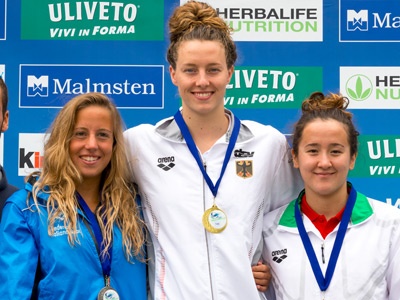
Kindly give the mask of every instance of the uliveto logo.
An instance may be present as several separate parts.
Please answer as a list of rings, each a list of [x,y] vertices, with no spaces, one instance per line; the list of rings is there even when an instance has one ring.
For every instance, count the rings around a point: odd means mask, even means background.
[[[39,107],[58,108],[64,106],[65,103],[76,95],[92,92],[98,92],[106,94],[114,101],[118,108],[163,108],[164,102],[164,65],[20,65],[20,107],[27,107],[34,108]]]
[[[131,0],[107,1],[71,1],[67,0],[49,1],[30,1],[29,0],[21,2],[21,36],[22,40],[130,40],[163,40],[164,6],[164,1],[156,0]]]

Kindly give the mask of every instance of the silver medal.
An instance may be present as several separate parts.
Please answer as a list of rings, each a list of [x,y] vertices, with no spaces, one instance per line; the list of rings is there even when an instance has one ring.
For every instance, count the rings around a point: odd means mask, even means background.
[[[110,287],[109,286],[105,286],[105,287],[101,289],[98,295],[97,299],[100,300],[120,300],[120,298],[117,292],[117,291]]]

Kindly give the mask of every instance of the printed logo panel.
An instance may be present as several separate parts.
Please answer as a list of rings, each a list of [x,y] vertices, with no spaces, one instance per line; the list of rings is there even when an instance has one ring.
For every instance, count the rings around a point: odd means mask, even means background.
[[[226,108],[297,108],[301,107],[301,102],[313,92],[322,90],[323,85],[322,80],[322,68],[318,67],[236,67],[234,73],[228,86],[224,100]]]
[[[164,0],[121,0],[117,2],[103,1],[63,1],[43,0],[39,1],[25,0],[21,0],[21,39],[26,40],[163,40],[164,18]]]
[[[400,109],[400,67],[340,67],[340,89],[343,95],[347,96],[350,101],[349,108],[354,109]]]
[[[248,1],[244,4],[243,0],[211,0],[206,2],[215,8],[220,16],[234,29],[233,39],[237,41],[323,41],[323,0],[309,0],[305,1],[289,0],[270,0],[272,1],[258,0]],[[180,0],[181,4],[186,3],[186,0]]]
[[[365,135],[361,135],[359,138],[359,152],[354,170],[350,171],[349,177],[364,177],[395,178],[400,177],[400,136],[388,135],[389,136]]]
[[[6,38],[6,13],[7,1],[5,0],[0,0],[0,40],[5,40]]]
[[[4,64],[0,64],[0,76],[5,82],[5,66]]]
[[[371,42],[375,41],[379,42],[400,42],[400,0],[393,1],[393,0],[384,1],[380,0],[376,1],[355,1],[339,0],[339,15],[340,41],[365,42]]]
[[[19,143],[18,166],[18,176],[26,176],[35,171],[40,171],[42,167],[43,163],[43,153],[44,143],[46,138],[46,134],[23,133],[19,133]]]
[[[89,92],[100,92],[106,94],[114,101],[118,108],[134,109],[135,108],[154,108],[158,109],[164,107],[164,77],[164,65],[156,66],[123,65],[119,66],[113,65],[20,65],[20,107],[41,108],[45,107],[50,108],[57,108],[61,107],[69,100],[77,95]]]

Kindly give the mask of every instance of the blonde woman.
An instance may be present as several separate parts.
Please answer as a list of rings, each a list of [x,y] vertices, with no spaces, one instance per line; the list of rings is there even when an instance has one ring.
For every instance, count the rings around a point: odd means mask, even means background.
[[[135,200],[135,192],[128,182],[128,173],[123,134],[123,123],[115,106],[105,95],[98,93],[88,93],[74,98],[66,104],[55,119],[49,131],[49,136],[44,148],[43,170],[28,177],[25,188],[17,192],[7,200],[0,228],[0,293],[4,299],[30,299],[36,270],[38,267],[38,299],[146,299],[146,271],[143,252],[144,236],[142,223]]]

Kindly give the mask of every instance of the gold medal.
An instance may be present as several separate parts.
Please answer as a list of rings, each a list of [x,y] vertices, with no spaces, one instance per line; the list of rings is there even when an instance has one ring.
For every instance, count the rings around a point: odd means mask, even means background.
[[[223,231],[226,228],[227,224],[227,217],[225,213],[214,204],[213,206],[205,211],[203,215],[202,221],[204,226],[206,230],[212,233],[219,233]]]

